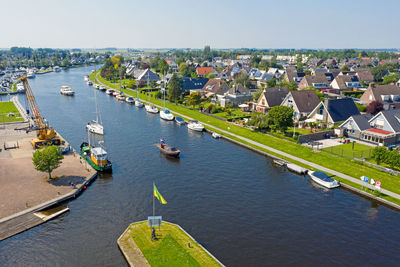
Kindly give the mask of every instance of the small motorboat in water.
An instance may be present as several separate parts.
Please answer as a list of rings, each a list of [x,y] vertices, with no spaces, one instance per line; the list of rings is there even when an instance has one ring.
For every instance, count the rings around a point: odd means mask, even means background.
[[[186,124],[186,121],[182,118],[178,116],[175,117],[175,122],[180,125]]]
[[[170,121],[174,120],[174,115],[171,113],[170,112],[168,109],[163,109],[165,110],[160,111],[160,118],[164,120]]]
[[[309,172],[308,174],[314,182],[327,188],[330,189],[341,186],[340,185],[339,182],[331,178],[331,177],[324,173],[320,171],[311,171],[313,172]]]
[[[160,144],[158,146],[161,152],[166,155],[172,157],[178,158],[180,154],[180,150],[179,150],[174,147],[170,146],[165,143],[164,139],[160,139]]]
[[[194,131],[202,132],[204,130],[204,126],[196,120],[190,120],[188,123],[188,128]]]
[[[106,94],[112,96],[114,94],[115,90],[113,89],[108,89],[106,92]]]
[[[106,91],[106,87],[102,86],[100,86],[97,88],[101,91]]]
[[[155,114],[159,112],[158,108],[152,105],[145,105],[145,108],[147,112]]]
[[[218,133],[214,132],[213,131],[212,136],[214,139],[218,139],[222,137],[222,135]]]
[[[87,85],[90,86],[94,85],[93,84],[93,82],[89,80],[88,82],[87,80]]]
[[[126,98],[123,94],[120,94],[116,96],[117,100],[124,101],[125,101],[125,97]]]
[[[104,129],[102,125],[96,120],[94,120],[90,122],[86,125],[86,127],[88,131],[96,134],[103,135],[104,133]]]
[[[132,97],[128,97],[124,100],[129,104],[134,104],[135,102],[134,98]]]
[[[141,108],[145,107],[144,106],[144,105],[140,100],[138,97],[135,102],[135,106]]]
[[[60,90],[60,93],[64,95],[71,96],[73,96],[75,92],[68,86],[67,85],[63,85]]]

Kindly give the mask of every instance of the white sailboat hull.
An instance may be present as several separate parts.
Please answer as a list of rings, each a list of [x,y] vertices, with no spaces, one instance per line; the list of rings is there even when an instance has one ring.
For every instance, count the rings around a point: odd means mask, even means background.
[[[171,121],[174,120],[174,115],[173,115],[170,113],[165,113],[164,111],[160,111],[160,118],[167,121]]]
[[[146,105],[145,108],[147,112],[155,114],[159,112],[158,108],[155,107],[150,105]]]
[[[86,126],[86,127],[89,132],[101,135],[104,135],[104,129],[102,125],[95,121],[91,121],[93,122],[89,122]]]

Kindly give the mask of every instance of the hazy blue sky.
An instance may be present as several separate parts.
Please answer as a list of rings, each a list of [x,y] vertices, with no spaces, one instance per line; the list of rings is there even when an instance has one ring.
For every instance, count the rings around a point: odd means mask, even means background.
[[[395,48],[400,48],[400,0],[394,0],[266,0],[262,1],[210,0],[166,0],[139,1],[133,0],[50,0],[0,0],[0,16],[2,24],[0,43],[0,47],[22,46],[64,48],[114,47],[125,48],[201,48],[207,44],[214,48]]]

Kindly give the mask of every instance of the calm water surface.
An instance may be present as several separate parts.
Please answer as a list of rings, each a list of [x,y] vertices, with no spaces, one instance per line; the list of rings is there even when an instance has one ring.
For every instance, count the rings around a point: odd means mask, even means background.
[[[313,265],[376,266],[380,265],[389,266],[399,265],[400,213],[340,189],[327,191],[315,186],[306,178],[283,171],[273,166],[270,160],[255,153],[225,141],[212,139],[210,135],[191,132],[185,127],[160,120],[159,116],[120,102],[99,91],[98,100],[105,129],[105,142],[113,164],[113,174],[100,176],[79,198],[69,203],[70,211],[52,221],[0,242],[0,266],[126,266],[115,241],[128,225],[132,222],[146,219],[152,212],[152,185],[153,181],[168,202],[167,206],[156,204],[156,213],[166,220],[179,224],[227,266],[266,266],[275,265],[308,266]],[[95,118],[94,89],[86,85],[82,78],[94,67],[85,67],[56,73],[45,74],[29,81],[42,113],[53,126],[78,150],[80,143],[86,138],[85,123]],[[162,137],[183,151],[181,160],[173,160],[163,157],[154,145]],[[63,84],[70,85],[76,92],[75,97],[60,96],[59,89]]]

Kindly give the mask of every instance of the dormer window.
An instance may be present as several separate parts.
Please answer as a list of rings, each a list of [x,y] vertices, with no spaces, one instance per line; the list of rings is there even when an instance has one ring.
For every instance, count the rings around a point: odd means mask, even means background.
[[[385,101],[389,101],[389,95],[381,95],[382,100]]]

